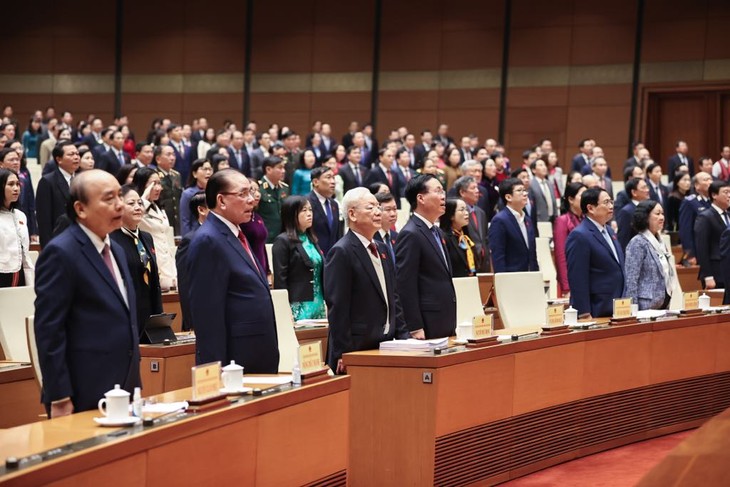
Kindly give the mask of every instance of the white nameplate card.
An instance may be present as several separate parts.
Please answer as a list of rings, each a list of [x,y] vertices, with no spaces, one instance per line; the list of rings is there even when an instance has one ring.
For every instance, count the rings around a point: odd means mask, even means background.
[[[683,292],[683,309],[688,310],[692,310],[699,309],[699,291],[692,292]]]
[[[564,322],[564,307],[561,303],[556,305],[549,305],[546,310],[546,326],[548,327],[563,326]]]
[[[478,315],[474,317],[472,322],[473,326],[473,339],[478,340],[487,338],[491,336],[493,332],[493,315]]]
[[[631,298],[623,298],[619,299],[613,299],[613,319],[619,319],[629,318],[633,315],[631,311],[632,299]]]
[[[301,374],[306,374],[322,370],[323,366],[323,362],[321,348],[321,341],[316,341],[300,345],[298,349],[298,357]]]
[[[221,364],[219,361],[192,367],[192,400],[199,401],[220,395],[221,383]]]

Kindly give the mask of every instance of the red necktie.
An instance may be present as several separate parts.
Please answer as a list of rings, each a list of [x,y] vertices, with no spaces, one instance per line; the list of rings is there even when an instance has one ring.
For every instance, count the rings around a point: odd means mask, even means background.
[[[109,245],[105,244],[101,254],[103,258],[104,262],[110,273],[115,283],[117,282],[115,273],[111,258],[111,254]]]
[[[261,271],[256,260],[251,252],[250,247],[246,238],[242,231],[239,230],[238,238],[242,245],[244,249],[248,255],[257,271],[261,274]]]
[[[376,244],[373,242],[371,242],[368,246],[369,249],[372,255],[377,258],[379,258]]]
[[[471,216],[475,227],[478,231],[478,223],[476,215],[476,212],[472,210],[471,212]]]
[[[393,181],[392,180],[392,175],[390,170],[385,170],[385,173],[388,180],[388,186],[392,188]]]

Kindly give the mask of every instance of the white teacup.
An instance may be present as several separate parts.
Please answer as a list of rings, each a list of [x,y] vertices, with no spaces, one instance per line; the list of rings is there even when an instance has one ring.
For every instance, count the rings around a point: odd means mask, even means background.
[[[463,322],[458,324],[456,330],[456,336],[457,340],[462,341],[474,338],[473,337],[473,324],[468,322]]]
[[[236,364],[234,360],[231,360],[230,364],[222,368],[222,377],[223,387],[229,391],[238,390],[243,387],[243,374],[244,368]]]
[[[576,325],[578,322],[578,313],[576,309],[571,306],[564,311],[564,325]]]
[[[111,390],[105,393],[105,398],[100,399],[98,403],[98,408],[101,414],[111,420],[122,420],[129,417],[129,404],[130,394],[125,390],[120,388],[120,384],[116,384],[113,390]]]

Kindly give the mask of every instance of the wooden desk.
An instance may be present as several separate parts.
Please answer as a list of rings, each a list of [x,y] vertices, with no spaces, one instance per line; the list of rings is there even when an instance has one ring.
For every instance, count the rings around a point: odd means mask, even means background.
[[[140,351],[141,357],[140,370],[143,387],[143,395],[149,396],[192,386],[191,367],[195,365],[195,342],[178,345],[140,345]],[[319,328],[296,330],[296,335],[300,344],[322,340],[322,356],[326,357],[328,334],[328,328]]]
[[[370,351],[344,354],[344,361],[351,376],[350,474],[352,485],[457,485],[502,482],[565,461],[640,440],[698,426],[702,422],[730,405],[730,315],[711,315],[566,334],[442,355]]]
[[[171,424],[145,428],[141,432],[75,453],[0,477],[0,485],[45,485],[53,482],[53,486],[103,485],[144,485],[148,486],[189,485],[346,485],[348,464],[347,449],[348,437],[349,377],[341,377],[193,416]],[[99,413],[90,411],[70,416],[0,431],[0,460],[10,456],[23,457],[84,439],[112,433],[115,429],[97,427],[91,418]],[[189,389],[165,394],[160,399],[167,401],[189,398]]]
[[[195,342],[178,345],[140,345],[141,360],[140,365],[140,371],[143,388],[143,395],[150,396],[191,386],[192,382],[191,367],[195,366]]]
[[[46,414],[40,402],[40,392],[35,379],[35,375],[32,367],[28,365],[9,369],[0,369],[0,428],[7,428],[32,422],[38,421],[39,415]]]
[[[170,291],[162,294],[163,313],[175,313],[176,316],[172,324],[173,331],[178,332],[182,332],[182,314],[179,295],[177,291]]]

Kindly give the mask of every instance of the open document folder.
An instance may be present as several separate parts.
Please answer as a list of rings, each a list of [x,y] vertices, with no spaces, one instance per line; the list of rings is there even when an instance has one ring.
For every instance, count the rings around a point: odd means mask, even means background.
[[[448,337],[426,340],[410,339],[385,341],[380,343],[380,350],[395,351],[425,351],[432,350],[436,348],[443,347],[448,345]]]

